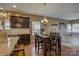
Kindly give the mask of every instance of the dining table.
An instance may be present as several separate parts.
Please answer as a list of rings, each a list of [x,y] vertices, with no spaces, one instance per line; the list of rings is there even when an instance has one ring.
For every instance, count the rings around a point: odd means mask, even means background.
[[[48,41],[52,42],[50,40],[50,34],[37,34],[40,39],[43,40],[43,55],[46,56],[47,56],[47,51],[46,42]],[[61,55],[61,38],[62,37],[58,36],[57,41],[57,55]],[[54,36],[56,35],[51,35]],[[50,48],[49,46],[48,48]]]

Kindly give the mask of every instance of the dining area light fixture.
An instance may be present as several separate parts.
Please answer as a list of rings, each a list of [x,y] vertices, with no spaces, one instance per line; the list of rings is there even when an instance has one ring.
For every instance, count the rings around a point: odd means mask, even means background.
[[[47,23],[48,21],[45,15],[44,18],[40,21],[43,23]],[[44,5],[44,11],[46,14],[45,10],[46,12],[46,3],[42,4]]]
[[[43,20],[40,21],[43,23],[47,23],[48,21],[46,17],[45,16]]]

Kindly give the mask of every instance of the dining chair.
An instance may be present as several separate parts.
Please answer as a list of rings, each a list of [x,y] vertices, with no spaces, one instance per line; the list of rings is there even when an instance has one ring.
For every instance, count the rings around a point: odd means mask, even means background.
[[[14,49],[10,55],[11,56],[25,56],[25,54],[24,49]]]
[[[50,36],[50,42],[49,53],[50,57],[51,55],[52,54],[56,55],[57,54],[56,51],[57,43],[56,45],[57,41],[56,36]],[[53,53],[51,53],[52,51]]]
[[[39,51],[40,47],[43,48],[43,41],[41,37],[39,37],[36,33],[35,36],[35,51],[37,51],[39,55]]]
[[[61,36],[58,36],[58,56],[61,56]]]
[[[51,55],[51,51],[53,51],[53,54],[57,56],[57,55],[61,55],[61,39],[59,35],[59,33],[51,33],[50,36],[50,50],[49,48],[50,52],[49,50],[49,55]]]

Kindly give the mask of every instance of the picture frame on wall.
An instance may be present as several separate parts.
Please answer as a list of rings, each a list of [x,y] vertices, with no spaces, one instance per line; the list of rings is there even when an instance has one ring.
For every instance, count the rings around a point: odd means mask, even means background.
[[[30,18],[28,17],[23,17],[15,16],[11,16],[10,18],[10,22],[11,26],[9,27],[14,28],[29,28]]]

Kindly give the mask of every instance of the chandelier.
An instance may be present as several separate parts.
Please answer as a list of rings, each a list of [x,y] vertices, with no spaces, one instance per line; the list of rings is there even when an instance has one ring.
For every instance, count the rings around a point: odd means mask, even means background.
[[[40,21],[43,23],[47,23],[48,21],[46,18],[45,16],[43,20]]]
[[[42,24],[43,23],[47,23],[48,21],[45,15],[42,21],[41,19]],[[44,12],[46,8],[46,3],[44,3]],[[46,13],[46,12],[45,11],[45,13]]]

